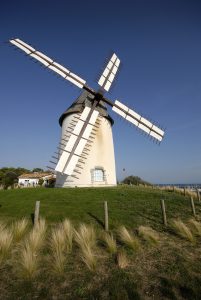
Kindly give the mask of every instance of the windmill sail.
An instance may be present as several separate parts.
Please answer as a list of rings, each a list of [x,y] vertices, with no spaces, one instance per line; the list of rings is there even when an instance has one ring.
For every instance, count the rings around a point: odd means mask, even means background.
[[[83,150],[85,147],[88,141],[94,125],[96,121],[99,114],[100,113],[96,110],[92,108],[86,106],[83,111],[65,147],[60,157],[56,167],[55,171],[66,174],[67,175],[71,175],[73,172],[78,161],[82,155]]]
[[[56,62],[47,56],[37,50],[26,43],[19,39],[13,39],[9,41],[11,42],[10,43],[14,45],[23,51],[28,55],[32,57],[41,63],[46,67],[55,72],[62,77],[67,80],[74,84],[79,88],[83,88],[86,83],[87,82],[80,77],[73,73],[69,70]]]
[[[98,83],[105,91],[109,91],[110,88],[117,72],[120,64],[120,61],[118,57],[117,57],[115,53],[114,53],[109,61],[100,78],[98,82]]]
[[[125,119],[133,124],[158,141],[161,142],[164,136],[164,131],[146,119],[137,113],[133,110],[129,108],[128,107],[117,100],[116,100],[112,108],[113,112],[114,111]]]

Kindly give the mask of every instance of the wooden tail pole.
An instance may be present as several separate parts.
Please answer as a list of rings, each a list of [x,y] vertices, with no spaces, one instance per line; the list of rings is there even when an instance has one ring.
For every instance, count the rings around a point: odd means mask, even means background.
[[[167,221],[166,212],[164,199],[161,199],[161,206],[163,221],[163,223],[166,227],[167,225]]]
[[[194,203],[193,197],[191,197],[191,204],[192,212],[194,216],[195,218],[196,216],[196,215]]]
[[[201,202],[199,189],[197,189],[197,197],[199,204]]]
[[[104,201],[104,210],[105,224],[105,230],[108,231],[109,230],[108,219],[108,208],[107,201]]]
[[[36,201],[35,209],[34,218],[34,226],[36,227],[38,225],[39,221],[39,213],[40,205],[40,201]]]

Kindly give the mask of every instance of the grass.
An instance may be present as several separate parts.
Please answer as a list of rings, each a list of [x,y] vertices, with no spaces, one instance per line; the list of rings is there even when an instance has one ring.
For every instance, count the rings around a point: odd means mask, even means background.
[[[117,249],[117,244],[116,240],[113,235],[114,234],[104,233],[103,237],[102,238],[105,244],[106,248],[110,254],[114,255],[115,253],[116,255]]]
[[[45,241],[46,225],[45,220],[41,219],[38,225],[31,230],[26,236],[24,241],[18,246],[17,247],[18,253],[17,251],[16,266],[17,270],[19,277],[20,277],[26,280],[33,280],[33,278],[35,278],[39,271],[39,266],[41,254],[41,250],[43,246]],[[23,228],[27,228],[27,225],[25,221],[26,226],[22,227]]]
[[[192,233],[190,229],[180,220],[173,220],[172,223],[172,225],[176,234],[177,234],[183,238],[186,239],[192,243],[196,242],[195,241],[195,238]]]
[[[14,222],[12,228],[13,238],[15,242],[19,242],[22,239],[26,232],[28,225],[28,220],[25,218],[21,218],[23,219]]]
[[[20,251],[19,249],[19,255],[17,263],[16,261],[17,269],[17,270],[19,277],[29,281],[33,279],[37,274],[38,273],[39,261],[39,253],[36,252],[29,240],[28,238],[21,247]]]
[[[162,191],[158,189],[154,189],[138,187],[126,187],[122,186],[115,188],[103,188],[99,189],[95,188],[59,189],[47,189],[43,188],[10,190],[6,191],[0,190],[0,219],[10,223],[13,221],[18,220],[24,217],[30,219],[35,207],[36,200],[40,200],[40,214],[46,219],[47,223],[54,223],[69,218],[72,220],[73,224],[78,225],[81,221],[87,223],[91,223],[98,227],[104,223],[103,202],[107,199],[109,212],[109,225],[111,230],[123,225],[132,228],[139,225],[150,226],[154,229],[161,229],[161,216],[160,199],[164,198],[165,200],[168,219],[179,218],[183,220],[187,220],[191,211],[190,200],[175,192]],[[201,204],[196,203],[197,208],[201,208]]]
[[[72,250],[73,240],[74,232],[74,228],[70,220],[69,219],[65,219],[62,223],[63,230],[65,235],[66,241],[66,245],[67,251],[69,254]]]
[[[46,227],[45,220],[41,219],[37,227],[33,229],[30,233],[28,237],[28,242],[32,251],[37,253],[42,247],[45,239]]]
[[[196,209],[196,220],[188,221],[192,214],[189,198],[176,191],[136,187],[116,187],[118,188],[50,189],[41,188],[0,191],[0,240],[2,236],[1,232],[6,232],[10,242],[0,265],[0,299],[101,299],[195,299],[199,299],[201,292],[201,264],[200,260],[201,250],[201,238],[199,234],[201,214],[201,204],[195,201]],[[178,230],[174,232],[170,220],[176,220],[180,219],[191,232],[196,243],[186,238],[181,238]],[[12,238],[12,224],[23,218],[28,219],[28,227],[16,243]],[[31,215],[34,211],[36,199],[41,201],[40,210],[41,221],[38,226],[33,228],[31,221]],[[109,213],[109,233],[104,233],[104,215],[103,204],[106,199],[108,203]],[[168,227],[164,227],[161,216],[160,199],[165,199],[168,222]],[[140,244],[140,251],[134,251],[128,246],[128,242],[137,237]],[[121,228],[124,240],[119,238],[119,228]],[[104,244],[99,242],[99,237],[105,240]]]
[[[80,256],[82,261],[83,261],[90,271],[95,271],[97,262],[95,250],[96,246],[96,233],[93,227],[82,223],[79,228],[77,232],[75,229],[75,240],[78,245],[80,249]]]
[[[146,226],[139,226],[138,231],[139,235],[143,237],[143,239],[147,241],[149,244],[154,245],[158,244],[158,243],[160,239],[158,232],[157,232],[150,227]]]
[[[92,272],[96,270],[97,262],[97,257],[94,249],[90,246],[85,245],[85,246],[81,248],[81,253],[80,255],[81,259],[90,271],[92,271]]]
[[[50,250],[51,248],[50,261],[50,266],[51,264],[50,270],[51,270],[56,274],[61,275],[64,273],[66,262],[66,257],[65,253],[66,247],[66,239],[64,231],[62,226],[60,226],[57,228],[52,230],[51,235],[49,242]]]
[[[7,229],[3,228],[3,225],[2,228],[0,232],[0,264],[5,261],[6,258],[9,254],[12,244],[13,240],[13,236],[11,232]]]
[[[80,226],[78,231],[75,231],[75,240],[81,249],[87,248],[91,248],[94,249],[96,245],[96,234],[94,229],[95,228],[89,225],[87,225],[83,223]]]
[[[189,223],[192,229],[192,232],[196,235],[201,236],[201,223],[195,220],[196,219],[191,219],[190,218]]]
[[[124,269],[127,267],[128,267],[129,263],[126,253],[123,251],[121,251],[117,253],[117,263],[119,267],[119,268]]]
[[[121,226],[118,231],[119,237],[121,242],[122,242],[127,246],[136,252],[137,251],[140,249],[140,244],[138,238],[132,233],[128,230],[127,230],[125,226]]]

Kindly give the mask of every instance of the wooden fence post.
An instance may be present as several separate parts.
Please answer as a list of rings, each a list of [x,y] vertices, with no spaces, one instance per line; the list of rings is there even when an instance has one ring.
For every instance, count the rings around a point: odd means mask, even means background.
[[[198,202],[201,202],[199,189],[197,189],[197,196]]]
[[[166,227],[167,225],[167,221],[166,212],[164,199],[161,199],[161,206],[163,221],[163,223]]]
[[[39,213],[40,205],[40,201],[36,201],[35,209],[34,218],[34,226],[36,227],[38,225],[39,221]]]
[[[193,197],[191,195],[190,201],[191,199],[191,204],[192,212],[195,218],[196,216],[196,215],[194,203]]]
[[[186,188],[185,187],[183,188],[184,192],[184,196],[186,196]]]
[[[105,224],[105,230],[108,231],[109,230],[108,219],[108,208],[107,201],[104,201],[104,210]]]

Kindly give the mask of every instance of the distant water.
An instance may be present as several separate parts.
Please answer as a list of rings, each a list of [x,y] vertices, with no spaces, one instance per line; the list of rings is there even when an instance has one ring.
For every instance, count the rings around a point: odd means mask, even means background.
[[[158,186],[174,186],[179,188],[183,188],[196,189],[201,189],[201,183],[197,184],[158,184]]]

